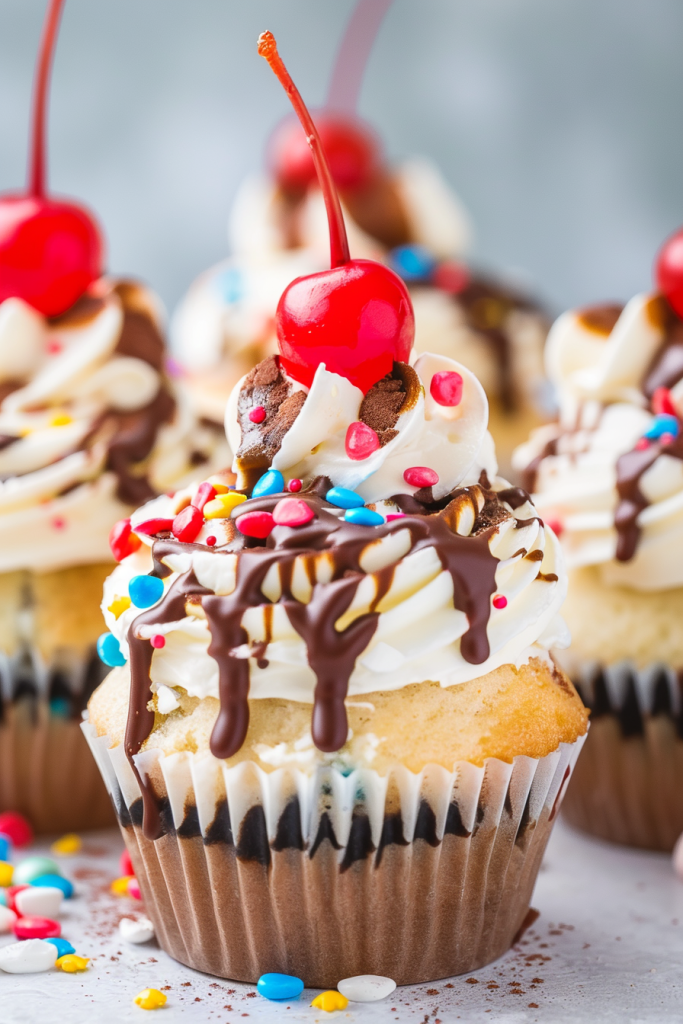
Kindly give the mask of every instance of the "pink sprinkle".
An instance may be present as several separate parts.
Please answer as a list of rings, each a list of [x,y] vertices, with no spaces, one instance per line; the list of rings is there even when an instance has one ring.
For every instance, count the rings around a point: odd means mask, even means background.
[[[655,389],[652,398],[652,407],[655,414],[661,414],[679,416],[672,399],[670,390],[665,387],[659,387]]]
[[[497,609],[502,609],[506,607],[508,603],[507,598],[502,595],[496,595],[493,599],[493,606]]]
[[[560,537],[564,531],[564,528],[560,520],[555,518],[547,518],[545,521],[545,525],[550,528],[557,537]]]
[[[54,339],[47,343],[46,347],[48,354],[52,355],[56,355],[62,352],[63,348],[63,344],[59,341]]]
[[[129,879],[127,888],[128,890],[128,894],[133,898],[140,901],[142,897],[139,885],[136,878],[133,877]]]
[[[667,433],[661,434],[660,443],[665,446],[673,443],[675,439],[674,435]]]
[[[217,539],[215,536],[210,536],[206,538],[206,545],[211,547],[216,545]]]
[[[256,511],[243,514],[235,520],[237,528],[244,536],[263,539],[269,536],[275,526],[275,522],[272,514],[268,512]]]
[[[457,294],[463,291],[467,286],[470,280],[470,276],[466,267],[462,264],[457,263],[453,261],[444,261],[435,268],[432,279],[435,285],[439,288],[451,294]]]
[[[255,406],[249,413],[249,418],[251,422],[258,424],[263,422],[266,418],[266,409],[262,406]]]
[[[160,649],[164,647],[166,642],[165,638],[162,634],[157,634],[152,636],[150,641],[153,648]]]
[[[635,446],[636,450],[646,450],[649,446],[649,440],[645,438],[641,438],[637,441]]]
[[[380,447],[380,442],[377,433],[363,422],[355,421],[349,425],[346,435],[345,446],[347,456],[354,461],[364,460]]]
[[[273,519],[276,524],[292,527],[296,527],[304,525],[312,520],[315,515],[314,510],[304,501],[300,499],[290,498],[285,498],[278,502],[273,511]]]
[[[67,524],[65,519],[61,517],[54,517],[51,521],[52,527],[57,530],[61,530],[65,529]]]
[[[399,512],[400,513],[387,514],[386,521],[388,522],[399,519],[405,517],[405,513]]]
[[[432,486],[438,483],[439,477],[435,471],[427,467],[412,467],[404,470],[403,478],[408,485],[419,488]]]
[[[295,493],[299,492],[302,488],[302,481],[296,478],[289,481],[287,485],[287,489],[291,492]]]
[[[437,404],[448,407],[454,407],[459,405],[462,399],[463,389],[463,377],[456,371],[441,371],[434,374],[430,384],[430,395]]]
[[[171,529],[174,537],[184,543],[191,543],[195,540],[202,528],[204,521],[203,513],[199,509],[192,505],[188,506],[175,516]]]
[[[205,505],[216,496],[216,491],[212,484],[207,481],[205,481],[200,484],[194,497],[191,502],[192,506],[202,511]]]

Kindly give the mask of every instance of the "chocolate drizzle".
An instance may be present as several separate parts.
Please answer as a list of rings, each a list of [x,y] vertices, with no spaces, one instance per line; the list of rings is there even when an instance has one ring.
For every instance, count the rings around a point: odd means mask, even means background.
[[[614,522],[617,533],[616,560],[624,562],[628,561],[635,555],[641,532],[637,522],[638,516],[650,504],[639,486],[643,476],[661,454],[683,460],[683,438],[679,436],[675,441],[665,444],[660,441],[653,441],[646,449],[635,449],[620,456],[617,462],[617,490],[619,498],[614,518]]]

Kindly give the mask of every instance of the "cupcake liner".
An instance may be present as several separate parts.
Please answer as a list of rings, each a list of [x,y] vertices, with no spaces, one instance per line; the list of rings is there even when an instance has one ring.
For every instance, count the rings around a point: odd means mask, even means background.
[[[681,674],[666,665],[656,664],[640,670],[627,661],[608,666],[586,664],[575,671],[573,681],[584,702],[591,710],[591,731],[572,778],[563,807],[564,817],[574,826],[605,840],[652,850],[671,851],[683,829],[683,705],[681,697]]]
[[[80,730],[81,714],[89,696],[103,676],[103,668],[94,652],[85,656],[65,650],[49,665],[36,649],[25,649],[12,656],[0,652],[0,811],[13,810],[24,814],[38,833],[76,831],[106,827],[115,823],[109,799]]]
[[[365,768],[346,774],[334,767],[321,768],[312,776],[286,768],[267,773],[250,761],[229,768],[209,755],[144,753],[136,759],[136,767],[152,781],[161,806],[164,834],[152,843],[141,830],[142,804],[139,787],[121,746],[113,747],[85,721],[83,729],[110,793],[159,942],[170,955],[197,970],[253,984],[264,971],[294,974],[313,987],[335,986],[342,977],[368,973],[390,976],[399,984],[418,983],[477,969],[508,950],[527,913],[536,875],[563,793],[584,737],[538,760],[521,755],[511,764],[490,758],[482,768],[460,761],[452,772],[431,764],[417,775],[400,766],[384,776]]]

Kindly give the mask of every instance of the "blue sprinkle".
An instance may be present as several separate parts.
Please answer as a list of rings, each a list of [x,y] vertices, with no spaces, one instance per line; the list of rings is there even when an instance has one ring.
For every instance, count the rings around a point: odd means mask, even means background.
[[[12,841],[10,837],[3,833],[0,833],[0,861],[4,862],[8,862],[11,860],[12,848]]]
[[[427,248],[418,244],[406,244],[394,248],[389,255],[389,262],[392,269],[404,279],[408,281],[429,279],[437,262]]]
[[[346,512],[344,517],[345,521],[358,525],[369,526],[378,526],[383,524],[385,520],[380,514],[372,510],[364,508],[351,508]]]
[[[677,437],[679,433],[679,422],[675,416],[667,414],[660,414],[655,417],[653,422],[643,436],[649,439],[658,439],[664,434],[670,434],[674,437]]]
[[[266,496],[283,492],[285,488],[284,478],[281,472],[271,469],[262,476],[255,485],[252,491],[253,498]]]
[[[61,876],[49,873],[39,876],[30,883],[35,887],[49,887],[61,889],[66,899],[72,898],[74,890],[73,884],[67,879]]]
[[[241,272],[238,267],[230,266],[225,269],[216,276],[213,281],[213,285],[216,291],[226,304],[233,304],[240,300],[244,294],[244,286]]]
[[[7,896],[4,890],[5,889],[0,889],[0,906],[7,906]]]
[[[126,665],[126,660],[121,651],[119,643],[115,636],[110,633],[104,633],[97,639],[97,652],[102,662],[109,667],[116,667]]]
[[[364,506],[364,499],[355,491],[341,487],[332,487],[326,494],[326,501],[337,507],[345,509],[352,509]]]
[[[264,997],[270,1000],[284,1000],[297,998],[303,990],[304,984],[302,980],[293,976],[276,973],[268,973],[261,976],[257,983],[257,990]]]
[[[129,583],[128,588],[129,595],[133,604],[139,608],[147,608],[152,606],[160,600],[164,590],[164,585],[162,580],[158,577],[146,575],[139,575],[132,578]]]
[[[43,941],[52,943],[57,949],[58,958],[65,955],[75,953],[75,947],[65,939],[61,938],[48,938]]]

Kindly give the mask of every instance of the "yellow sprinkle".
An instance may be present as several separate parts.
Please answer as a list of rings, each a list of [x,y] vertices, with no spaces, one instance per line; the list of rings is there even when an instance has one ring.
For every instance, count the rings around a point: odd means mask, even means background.
[[[140,1007],[147,1010],[151,1010],[163,1007],[167,1001],[166,995],[156,989],[148,988],[139,993],[133,1001]]]
[[[48,425],[55,427],[68,425],[73,422],[72,417],[66,413],[56,413],[51,418]]]
[[[229,490],[229,486],[225,483],[220,475],[214,475],[207,478],[207,481],[212,484],[217,494],[227,493]]]
[[[30,435],[33,431],[33,429],[29,427],[24,427],[19,430],[19,435],[22,437],[26,437]]]
[[[117,620],[131,605],[131,601],[130,597],[126,595],[127,596],[116,596],[108,608],[108,611],[112,613]]]
[[[0,860],[0,887],[6,887],[11,885],[14,869],[12,864]]]
[[[225,518],[229,517],[233,509],[246,500],[246,495],[232,491],[220,494],[215,498],[204,506],[203,512],[206,519]]]
[[[77,853],[82,849],[82,841],[79,835],[72,833],[68,833],[63,836],[54,842],[51,847],[51,852],[56,855],[67,856]]]
[[[117,895],[128,895],[128,885],[130,880],[136,876],[123,876],[116,879],[111,883],[111,891]]]
[[[320,994],[312,1001],[311,1006],[328,1012],[332,1012],[336,1010],[344,1010],[348,1005],[348,999],[344,997],[341,993],[335,990],[329,990]]]
[[[90,958],[86,958],[73,954],[67,954],[58,958],[55,963],[57,968],[68,973],[74,973],[86,970],[89,962]]]

